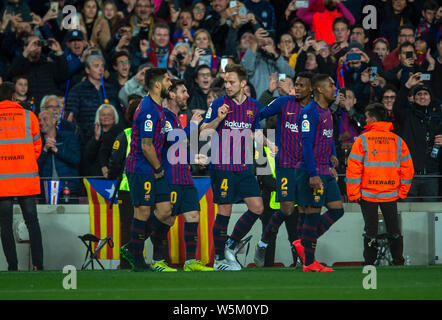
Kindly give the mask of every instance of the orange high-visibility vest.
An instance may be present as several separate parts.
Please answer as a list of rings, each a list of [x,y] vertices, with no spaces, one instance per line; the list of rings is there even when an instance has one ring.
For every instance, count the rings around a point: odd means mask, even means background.
[[[42,143],[40,136],[39,122],[35,114],[25,109],[17,103],[7,100],[0,102],[0,197],[5,197],[35,195],[40,194],[40,181],[37,160],[41,152]]]
[[[350,201],[356,200],[360,198],[372,202],[389,202],[405,198],[409,191],[414,173],[414,169],[411,156],[408,148],[405,142],[398,136],[390,131],[394,128],[390,122],[379,122],[368,124],[365,128],[369,130],[358,137],[352,147],[347,163],[346,181],[347,187],[347,194]]]

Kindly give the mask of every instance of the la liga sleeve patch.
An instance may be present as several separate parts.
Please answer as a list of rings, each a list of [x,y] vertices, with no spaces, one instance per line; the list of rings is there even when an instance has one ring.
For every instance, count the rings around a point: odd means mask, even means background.
[[[301,130],[303,132],[310,132],[310,124],[308,120],[304,120],[302,121]]]

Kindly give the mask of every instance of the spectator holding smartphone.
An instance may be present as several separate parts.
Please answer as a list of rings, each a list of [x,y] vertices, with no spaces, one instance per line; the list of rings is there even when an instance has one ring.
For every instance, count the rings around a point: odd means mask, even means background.
[[[192,48],[193,57],[191,65],[194,66],[202,65],[204,64],[209,66],[214,75],[217,71],[220,63],[220,59],[216,54],[215,48],[210,34],[207,30],[203,29],[198,29],[195,33],[194,38],[194,42]]]
[[[250,82],[254,87],[256,91],[257,97],[260,97],[263,92],[268,89],[268,80],[271,74],[275,72],[280,73],[292,78],[294,77],[295,73],[293,69],[281,55],[277,53],[273,38],[270,37],[267,31],[260,27],[255,33],[255,39],[252,43],[250,48],[246,52],[241,61],[241,63],[246,69],[248,73]]]
[[[399,135],[402,137],[409,147],[415,169],[415,175],[437,175],[439,168],[439,164],[442,159],[442,152],[434,152],[435,146],[442,146],[442,126],[440,120],[442,116],[442,108],[440,102],[434,100],[431,90],[421,79],[422,73],[411,73],[405,84],[401,86],[393,106],[393,112],[397,122],[402,124]],[[424,201],[437,201],[438,187],[438,178],[416,177],[413,181],[408,197],[421,197],[425,196]],[[408,96],[410,92],[413,97],[413,103],[408,102]]]

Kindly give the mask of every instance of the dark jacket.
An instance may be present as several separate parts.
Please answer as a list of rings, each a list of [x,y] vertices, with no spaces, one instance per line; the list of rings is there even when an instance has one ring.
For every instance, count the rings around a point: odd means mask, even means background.
[[[56,140],[56,145],[59,151],[55,154],[52,152],[46,152],[42,149],[41,154],[37,161],[39,168],[39,173],[41,177],[53,177],[53,166],[52,155],[54,155],[55,164],[55,168],[59,177],[79,177],[79,171],[78,171],[81,158],[80,146],[77,138],[73,132],[69,131],[61,131],[57,133]],[[79,179],[62,179],[60,187],[62,188],[67,180],[71,193],[78,193],[80,189],[80,183]],[[45,144],[45,137],[42,137],[42,143]],[[43,186],[41,190],[44,190]]]
[[[201,27],[207,30],[211,35],[213,44],[214,44],[216,52],[218,56],[223,56],[228,49],[226,45],[226,40],[228,37],[230,31],[230,27],[227,23],[221,24],[220,20],[220,16],[217,12],[213,11],[210,16],[207,17],[202,23]]]
[[[114,143],[108,165],[108,179],[117,179],[123,173],[125,165],[126,155],[128,142],[124,130],[117,135]]]
[[[423,107],[416,104],[410,104],[407,99],[409,90],[405,87],[402,87],[397,96],[393,108],[394,115],[397,121],[400,125],[400,135],[406,143],[411,153],[416,174],[434,173],[438,172],[438,168],[442,152],[439,152],[438,159],[432,159],[430,156],[434,144],[435,136],[442,133],[442,124],[441,120],[442,110],[442,105],[438,102],[432,101],[428,107]]]
[[[79,83],[72,88],[67,96],[66,107],[66,114],[73,112],[76,121],[80,129],[81,138],[80,142],[82,146],[89,140],[91,131],[94,125],[96,112],[100,106],[100,105],[104,103],[104,99],[102,87],[98,90],[95,87],[87,78],[86,80]],[[110,104],[114,106],[119,113],[121,118],[122,118],[118,100],[118,93],[113,86],[105,82],[106,96]]]
[[[188,106],[188,110],[198,109],[208,110],[207,101],[207,96],[197,84],[192,90],[191,93],[191,97]]]
[[[123,130],[123,126],[117,124],[112,127],[108,132],[103,132],[99,140],[95,140],[94,134],[92,129],[91,137],[86,144],[83,154],[82,173],[88,176],[103,176],[101,168],[105,166],[108,167],[113,145],[116,137]]]
[[[403,24],[411,24],[417,26],[419,19],[421,15],[416,13],[420,12],[415,7],[413,3],[407,1],[407,6],[401,14],[394,14],[391,5],[391,1],[383,2],[383,8],[377,12],[383,12],[385,18],[381,20],[380,30],[381,36],[385,37],[389,42],[391,48],[396,48],[399,31],[399,27]]]
[[[7,76],[8,79],[12,79],[17,76],[24,75],[28,77],[30,90],[29,94],[35,97],[36,109],[36,114],[38,114],[40,102],[43,96],[57,92],[60,90],[60,85],[69,79],[69,70],[65,55],[58,56],[52,53],[50,56],[54,62],[45,61],[42,57],[38,62],[31,62],[21,55],[15,57],[9,70]]]

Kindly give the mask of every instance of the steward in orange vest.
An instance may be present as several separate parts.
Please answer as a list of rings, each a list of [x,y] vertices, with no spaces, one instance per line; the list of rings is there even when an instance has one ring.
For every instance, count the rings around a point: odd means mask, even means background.
[[[40,194],[40,181],[37,160],[41,152],[42,143],[40,136],[39,122],[35,114],[25,109],[17,103],[9,100],[0,101],[0,197],[36,195]]]
[[[347,185],[347,194],[350,201],[356,201],[360,203],[365,223],[364,256],[365,264],[374,264],[377,256],[378,206],[379,205],[385,220],[393,260],[393,264],[403,264],[404,260],[402,256],[403,248],[402,236],[400,232],[397,213],[397,198],[405,199],[410,188],[414,172],[412,159],[406,143],[398,136],[392,132],[393,124],[385,121],[388,112],[382,104],[376,103],[367,106],[365,114],[367,123],[365,127],[368,131],[360,135],[353,144],[347,163],[346,181]]]
[[[38,220],[35,195],[40,194],[40,181],[37,160],[41,152],[42,145],[38,120],[35,114],[25,109],[17,103],[13,101],[15,89],[14,83],[6,82],[0,85],[0,229],[3,249],[8,265],[8,271],[18,271],[18,263],[13,230],[13,212],[14,198],[16,197],[21,208],[24,220],[28,230],[31,247],[32,261],[34,270],[43,270],[43,252],[41,232]]]
[[[373,123],[368,124],[365,128],[369,130],[356,139],[348,159],[347,178],[347,193],[350,201],[354,201],[361,198],[367,201],[378,202],[385,202],[394,201],[399,198],[404,199],[409,191],[414,173],[414,169],[410,152],[405,142],[398,136],[391,132],[393,125],[389,122],[378,121]]]

